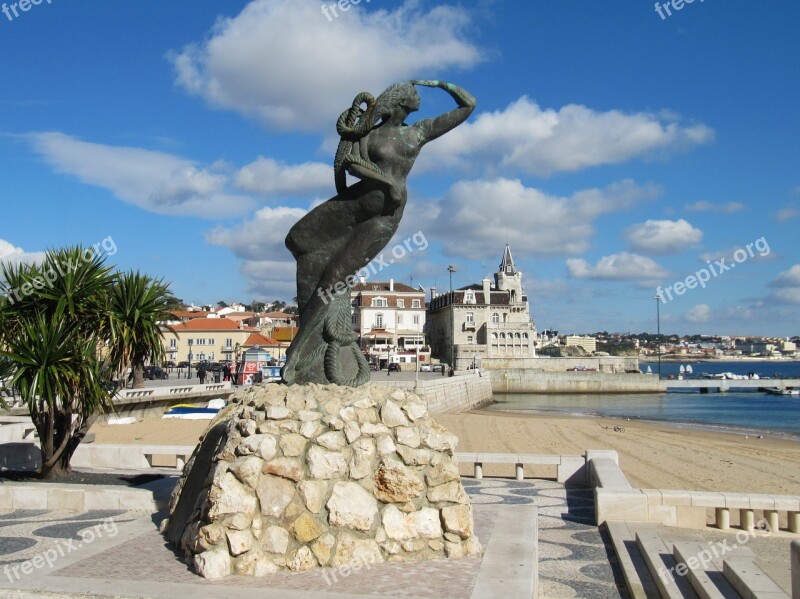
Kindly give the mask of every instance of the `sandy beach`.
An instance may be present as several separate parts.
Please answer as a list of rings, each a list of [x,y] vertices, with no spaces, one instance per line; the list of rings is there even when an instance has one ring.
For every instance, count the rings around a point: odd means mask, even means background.
[[[613,449],[619,452],[621,466],[633,485],[642,488],[662,488],[800,495],[800,442],[776,439],[684,429],[657,423],[627,421],[593,417],[503,414],[495,412],[476,411],[468,413],[440,415],[435,418],[459,437],[458,452],[502,452],[577,455],[588,449]],[[209,421],[169,420],[151,418],[128,425],[96,424],[92,430],[96,435],[96,443],[194,445]],[[513,466],[484,467],[486,475],[513,475]],[[545,467],[539,470],[525,469],[532,475],[555,476]],[[461,473],[471,474],[471,466],[464,464]],[[624,432],[614,432],[614,426],[624,427]]]

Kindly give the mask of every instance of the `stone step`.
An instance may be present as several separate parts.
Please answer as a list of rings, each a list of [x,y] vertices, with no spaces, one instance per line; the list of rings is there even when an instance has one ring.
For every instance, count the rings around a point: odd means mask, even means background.
[[[733,586],[743,599],[790,599],[777,583],[759,566],[755,557],[740,556],[724,559],[723,569],[725,578]]]
[[[642,527],[636,531],[636,544],[642,555],[662,599],[697,599],[698,596],[685,576],[680,576],[676,571],[678,565],[672,553],[672,548],[665,543],[658,529]]]
[[[679,567],[683,566],[685,574],[694,590],[701,599],[740,599],[740,595],[725,578],[722,571],[722,558],[714,555],[707,545],[694,542],[678,541],[673,543],[673,555]],[[753,555],[745,548],[737,548],[736,551],[744,550]]]
[[[620,521],[607,522],[606,526],[615,552],[617,556],[629,594],[632,599],[650,599],[654,597],[659,597],[658,589],[649,571],[646,563],[636,544],[635,533],[631,528],[635,525]]]

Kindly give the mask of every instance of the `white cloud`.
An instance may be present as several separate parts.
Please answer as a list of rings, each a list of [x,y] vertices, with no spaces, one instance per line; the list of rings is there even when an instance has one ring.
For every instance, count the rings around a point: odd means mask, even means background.
[[[800,264],[795,264],[788,270],[780,273],[770,284],[770,286],[777,287],[800,287]]]
[[[797,218],[800,214],[800,208],[792,206],[787,206],[778,211],[776,217],[778,221],[783,222]]]
[[[703,200],[692,203],[685,206],[684,209],[691,212],[717,212],[729,214],[739,212],[746,209],[746,204],[739,202],[730,202],[718,204]]]
[[[175,69],[177,84],[189,92],[205,99],[210,105],[233,110],[278,129],[324,130],[349,106],[358,91],[370,91],[376,95],[391,83],[429,73],[470,67],[481,60],[481,51],[467,39],[464,32],[470,22],[469,12],[457,6],[437,6],[425,11],[419,8],[420,2],[409,0],[394,10],[380,9],[376,6],[354,6],[331,21],[324,16],[320,0],[253,0],[236,17],[220,19],[206,41],[189,45],[169,55]]]
[[[205,238],[208,243],[230,249],[238,257],[242,259],[240,271],[247,281],[247,292],[261,297],[290,299],[296,295],[295,280],[295,261],[283,242],[290,228],[307,213],[304,209],[285,207],[264,207],[257,211],[252,219],[232,228],[219,226],[206,233]]]
[[[651,220],[633,225],[625,231],[624,236],[634,251],[659,255],[679,253],[687,247],[699,243],[702,239],[704,233],[683,219],[675,221],[667,220]]]
[[[108,189],[121,200],[156,213],[175,215],[189,215],[208,218],[241,213],[253,204],[251,198],[226,191],[227,175],[208,168],[198,168],[193,161],[163,152],[131,147],[115,146],[86,142],[59,132],[31,133],[25,136],[39,154],[58,172],[73,176],[84,183]]]
[[[578,191],[567,197],[552,196],[538,189],[526,187],[519,180],[500,178],[493,180],[462,181],[453,185],[438,203],[421,203],[410,210],[416,226],[426,234],[430,240],[442,243],[445,255],[477,260],[497,255],[498,244],[507,239],[515,253],[521,254],[554,255],[577,254],[587,251],[594,233],[594,222],[600,215],[626,209],[660,194],[659,188],[647,185],[641,186],[629,180],[619,182],[602,189],[589,189]]]
[[[260,157],[242,168],[236,173],[235,180],[237,188],[250,193],[254,193],[267,197],[272,197],[290,195],[305,195],[320,192],[332,192],[334,188],[333,166],[316,162],[311,162],[295,165],[290,165],[270,158]]]
[[[780,289],[771,294],[768,299],[771,301],[779,303],[796,305],[800,305],[800,287],[790,287],[786,288]]]
[[[246,261],[242,263],[240,271],[247,281],[247,293],[266,299],[282,299],[290,302],[296,296],[295,273],[295,261],[288,262],[267,260],[258,260],[256,261]]]
[[[238,226],[231,228],[219,226],[206,233],[205,238],[210,244],[230,248],[238,257],[252,261],[275,260],[280,257],[286,260],[292,260],[291,255],[284,245],[285,238],[290,228],[307,212],[303,209],[287,207],[265,207],[258,210],[251,220],[243,222]]]
[[[483,113],[434,142],[420,160],[424,169],[441,168],[442,164],[474,167],[488,164],[490,169],[500,167],[520,172],[547,175],[557,172],[569,172],[600,165],[620,163],[638,157],[648,157],[660,152],[674,152],[713,140],[715,131],[704,125],[689,125],[678,122],[673,115],[663,116],[646,113],[627,114],[616,110],[600,112],[581,105],[567,105],[558,110],[541,108],[537,103],[524,96],[503,110]]]
[[[45,252],[27,252],[21,248],[15,246],[6,240],[0,239],[0,262],[14,265],[21,264],[40,263],[44,260]]]
[[[614,280],[656,279],[663,277],[668,273],[652,259],[639,255],[626,252],[616,254],[603,257],[593,266],[583,259],[568,259],[566,263],[569,274],[573,277],[581,279]]]
[[[708,305],[704,304],[699,304],[689,309],[684,316],[687,321],[695,323],[701,323],[709,321],[711,316],[711,311]]]

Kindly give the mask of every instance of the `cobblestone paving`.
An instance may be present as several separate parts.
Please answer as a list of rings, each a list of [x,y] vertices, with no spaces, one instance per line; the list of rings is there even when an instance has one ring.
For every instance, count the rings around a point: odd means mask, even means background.
[[[546,480],[516,481],[497,479],[462,479],[475,507],[475,526],[478,537],[485,544],[492,531],[497,510],[503,505],[536,505],[539,509],[539,559],[540,597],[550,599],[573,597],[596,599],[627,597],[610,562],[614,554],[593,523],[592,491],[588,489],[565,489],[561,484]],[[279,573],[263,578],[233,576],[207,584],[257,588],[264,587],[384,596],[416,595],[421,597],[465,599],[471,594],[480,566],[478,558],[441,561],[373,564],[347,576],[337,569],[320,569],[299,573]],[[71,553],[88,540],[87,528],[97,535],[111,536],[110,521],[122,529],[128,521],[144,519],[142,513],[119,511],[90,511],[78,514],[37,510],[17,510],[0,514],[0,576],[4,566],[18,564],[54,548]],[[170,550],[154,526],[151,530],[93,556],[60,568],[52,576],[130,581],[134,572],[136,579],[155,582],[198,583],[198,577]]]
[[[463,478],[463,483],[474,505],[505,504],[521,505],[532,504],[539,507],[539,597],[548,599],[575,598],[587,599],[628,598],[612,547],[594,524],[593,489],[565,489],[562,484],[546,480],[516,481],[497,479],[477,481]]]

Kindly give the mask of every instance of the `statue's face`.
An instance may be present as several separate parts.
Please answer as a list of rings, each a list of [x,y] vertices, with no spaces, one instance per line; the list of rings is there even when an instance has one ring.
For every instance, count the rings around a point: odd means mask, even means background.
[[[420,106],[420,99],[419,95],[416,90],[417,89],[412,88],[411,92],[402,102],[402,106],[406,108],[409,112],[413,112],[419,110]]]

